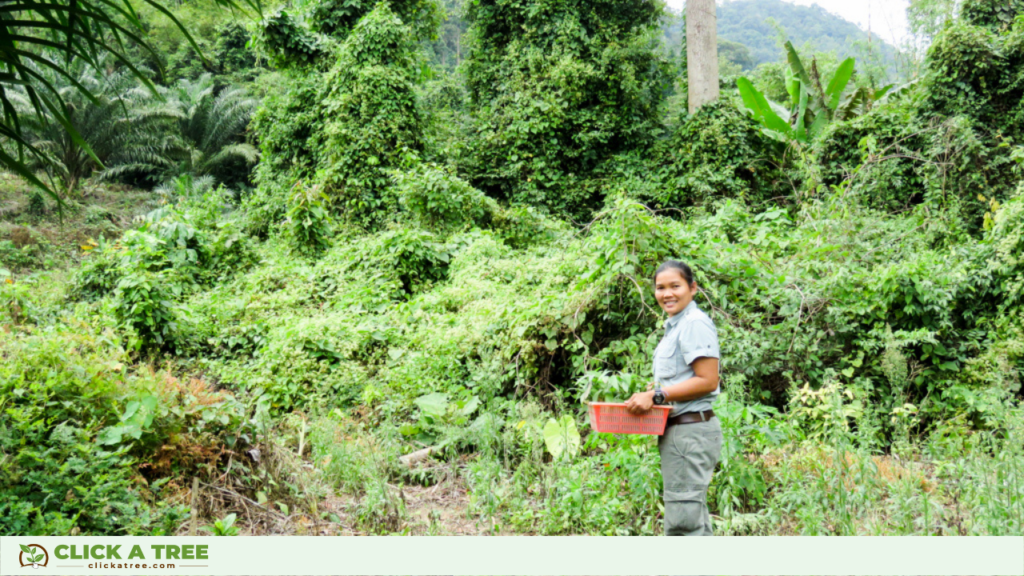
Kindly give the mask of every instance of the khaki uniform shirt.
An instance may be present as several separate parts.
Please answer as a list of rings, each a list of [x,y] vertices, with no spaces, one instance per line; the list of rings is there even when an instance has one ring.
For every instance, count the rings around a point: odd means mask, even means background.
[[[681,312],[668,318],[665,324],[666,332],[655,350],[653,368],[656,386],[664,387],[680,383],[695,376],[691,365],[696,358],[705,357],[720,358],[720,354],[716,328],[712,320],[691,301]],[[720,384],[714,391],[702,397],[684,402],[672,402],[671,416],[687,412],[709,410],[720,391]]]

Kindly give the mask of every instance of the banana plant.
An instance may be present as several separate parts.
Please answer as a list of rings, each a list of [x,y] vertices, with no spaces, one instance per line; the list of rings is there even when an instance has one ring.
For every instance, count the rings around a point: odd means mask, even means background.
[[[763,133],[779,141],[806,144],[815,140],[829,123],[848,119],[866,113],[892,86],[887,86],[879,90],[859,87],[843,99],[843,95],[855,71],[855,61],[852,57],[843,61],[827,84],[823,85],[816,61],[812,59],[809,72],[804,65],[792,44],[787,41],[785,45],[789,67],[786,71],[786,87],[790,97],[790,108],[766,98],[746,77],[739,77],[736,83],[742,99],[742,108],[761,124]]]

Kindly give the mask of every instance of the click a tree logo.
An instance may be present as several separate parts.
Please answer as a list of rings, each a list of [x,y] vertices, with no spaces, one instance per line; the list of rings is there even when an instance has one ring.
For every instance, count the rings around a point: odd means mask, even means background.
[[[31,566],[36,570],[41,566],[45,567],[48,563],[49,558],[48,553],[41,545],[35,544],[20,545],[21,551],[19,555],[19,561],[22,567]]]

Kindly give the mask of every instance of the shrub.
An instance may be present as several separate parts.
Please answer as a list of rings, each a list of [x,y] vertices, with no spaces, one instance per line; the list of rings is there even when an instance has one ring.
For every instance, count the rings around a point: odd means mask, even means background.
[[[316,164],[313,135],[323,120],[319,108],[320,98],[318,94],[323,81],[322,75],[315,73],[307,75],[276,73],[265,98],[253,117],[250,128],[260,137],[261,159],[255,170],[256,191],[243,201],[247,229],[254,234],[265,236],[270,228],[283,220],[287,209],[289,188],[296,180],[308,180],[314,176]]]
[[[654,152],[656,170],[662,185],[650,200],[662,207],[676,207],[705,204],[714,199],[742,197],[752,204],[768,200],[779,190],[782,177],[774,158],[777,145],[763,136],[754,120],[737,109],[731,102],[719,101],[702,107],[694,114],[685,116],[667,140],[659,143]]]
[[[31,336],[5,339],[2,345],[5,360],[0,367],[0,394],[6,401],[0,416],[0,469],[0,534],[68,534],[75,525],[85,533],[107,534],[144,533],[155,518],[149,507],[154,487],[139,484],[127,446],[102,447],[95,438],[101,428],[117,421],[120,400],[130,382],[123,369],[123,352],[110,344],[114,337],[110,333],[94,336],[49,329]]]
[[[403,206],[425,227],[442,233],[464,229],[475,224],[480,225],[488,221],[497,210],[497,204],[454,174],[451,169],[428,164],[422,164],[411,170],[396,173],[395,177],[397,193]]]
[[[1024,13],[1024,1],[1020,0],[965,0],[960,10],[961,19],[966,23],[976,26],[984,27],[998,31],[1009,29],[1017,16]]]
[[[397,207],[394,196],[389,190],[391,182],[388,171],[399,166],[408,152],[420,150],[423,126],[414,91],[413,52],[409,29],[383,2],[361,19],[341,47],[335,65],[325,78],[325,88],[322,94],[322,115],[326,119],[319,133],[320,148],[317,165],[323,169],[322,186],[323,192],[352,218],[364,224],[378,224]]]
[[[925,112],[947,116],[965,115],[973,119],[985,133],[999,133],[1019,138],[1024,133],[1019,122],[1024,96],[1024,73],[1021,66],[1024,61],[1024,23],[1019,23],[1011,29],[984,27],[963,22],[958,22],[945,28],[937,37],[929,49],[927,63]]]
[[[361,266],[381,271],[386,277],[395,279],[403,291],[408,294],[425,289],[447,277],[447,266],[452,256],[451,248],[441,242],[432,234],[426,231],[404,228],[383,233],[370,249],[359,261]]]
[[[995,116],[998,106],[994,106],[993,98],[1007,73],[1005,56],[1001,52],[997,35],[987,29],[962,23],[954,23],[942,31],[934,41],[928,51],[927,109],[945,116],[964,114],[983,122],[1000,125],[1003,119]]]
[[[838,186],[849,179],[855,192],[866,205],[888,212],[905,210],[923,200],[927,182],[921,172],[924,150],[927,143],[923,127],[918,125],[913,109],[903,106],[878,106],[868,113],[848,121],[830,123],[814,146],[814,156],[820,182],[828,186]]]
[[[300,181],[294,185],[290,201],[290,207],[288,211],[287,230],[293,250],[301,254],[316,255],[328,248],[330,244],[331,224],[326,205],[327,197],[319,190],[318,186],[307,186]]]
[[[118,253],[101,235],[97,247],[90,251],[90,255],[74,273],[70,283],[69,298],[78,301],[93,301],[112,294],[120,275],[117,267],[118,261]]]
[[[531,204],[580,219],[587,218],[599,206],[605,191],[599,186],[585,185],[593,170],[605,159],[617,153],[648,146],[656,126],[662,97],[668,83],[666,63],[650,44],[661,12],[656,4],[640,1],[557,2],[538,0],[514,3],[488,0],[470,4],[467,11],[472,47],[464,69],[475,121],[465,168],[471,183],[490,195],[513,203]]]
[[[288,12],[280,9],[268,15],[261,21],[253,38],[253,43],[262,53],[267,55],[275,66],[285,68],[291,66],[310,66],[329,53],[322,39],[300,24],[300,20]]]
[[[492,217],[492,227],[502,238],[507,245],[515,249],[524,249],[530,246],[547,243],[555,239],[565,228],[560,222],[544,216],[534,206],[524,205],[514,205],[507,208],[503,208],[494,213]]]
[[[138,338],[136,348],[167,348],[173,344],[177,328],[177,319],[178,313],[173,302],[181,296],[181,286],[171,280],[172,275],[164,272],[153,272],[143,269],[125,272],[119,279],[114,294],[114,313],[119,322],[124,326],[131,329]]]
[[[255,257],[249,238],[243,234],[237,221],[219,219],[223,191],[219,189],[196,197],[184,198],[176,206],[157,209],[145,215],[135,229],[129,230],[116,242],[100,244],[91,257],[74,276],[69,296],[75,300],[93,300],[113,295],[115,314],[121,325],[133,331],[138,338],[135,348],[168,348],[173,342],[179,319],[179,307],[176,303],[185,295],[214,280],[223,279],[252,265]]]
[[[423,126],[413,87],[416,79],[410,30],[385,3],[380,3],[359,21],[338,48],[337,58],[328,73],[293,73],[296,82],[283,94],[277,93],[267,99],[252,123],[262,142],[262,154],[270,161],[257,169],[258,192],[246,204],[253,213],[249,229],[262,233],[284,216],[282,198],[286,193],[282,187],[300,179],[315,182],[335,210],[343,212],[354,222],[368,226],[380,225],[397,207],[396,199],[390,190],[390,171],[402,165],[408,154],[421,150]]]

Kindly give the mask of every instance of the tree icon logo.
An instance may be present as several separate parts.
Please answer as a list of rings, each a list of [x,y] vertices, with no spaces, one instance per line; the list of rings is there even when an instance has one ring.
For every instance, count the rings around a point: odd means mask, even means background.
[[[20,545],[21,551],[19,555],[19,561],[22,567],[31,566],[36,570],[41,566],[45,567],[48,563],[49,559],[48,552],[41,545],[35,544]]]

